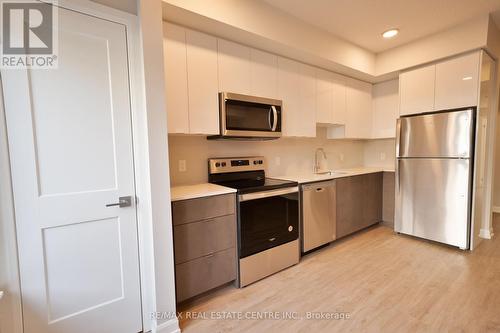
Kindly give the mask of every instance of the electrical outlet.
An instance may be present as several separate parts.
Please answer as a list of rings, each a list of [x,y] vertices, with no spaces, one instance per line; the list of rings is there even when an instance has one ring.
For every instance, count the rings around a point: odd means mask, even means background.
[[[385,161],[386,159],[386,153],[382,152],[381,154],[380,152],[380,159],[381,161]]]
[[[187,168],[187,165],[186,160],[179,160],[179,172],[186,172]]]
[[[281,163],[281,160],[279,156],[278,156],[276,157],[275,158],[275,163],[278,167]]]
[[[343,162],[344,160],[344,154],[342,153],[340,153],[339,156],[340,161]]]

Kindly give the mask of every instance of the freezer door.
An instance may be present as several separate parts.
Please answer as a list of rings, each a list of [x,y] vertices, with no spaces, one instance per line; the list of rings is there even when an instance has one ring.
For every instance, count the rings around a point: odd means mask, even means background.
[[[470,158],[472,154],[472,136],[474,124],[474,109],[455,111],[407,117],[403,117],[398,120],[397,157],[424,157],[428,158],[443,157],[453,157]]]
[[[459,247],[464,249],[469,247],[469,233],[470,181],[470,161],[466,159],[398,159],[396,174],[396,200],[395,231]]]

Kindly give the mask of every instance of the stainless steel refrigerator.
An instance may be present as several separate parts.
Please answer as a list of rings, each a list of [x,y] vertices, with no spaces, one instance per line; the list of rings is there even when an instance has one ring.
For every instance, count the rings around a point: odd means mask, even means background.
[[[398,120],[396,144],[396,179],[395,231],[401,233],[444,243],[464,249],[469,249],[470,237],[474,145],[475,131],[475,108],[403,117]]]

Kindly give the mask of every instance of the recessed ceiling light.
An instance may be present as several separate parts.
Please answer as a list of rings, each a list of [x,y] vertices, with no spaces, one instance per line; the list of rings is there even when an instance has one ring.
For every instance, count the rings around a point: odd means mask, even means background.
[[[399,32],[399,30],[394,28],[395,29],[391,29],[384,32],[383,33],[382,35],[383,37],[388,39],[396,36]]]

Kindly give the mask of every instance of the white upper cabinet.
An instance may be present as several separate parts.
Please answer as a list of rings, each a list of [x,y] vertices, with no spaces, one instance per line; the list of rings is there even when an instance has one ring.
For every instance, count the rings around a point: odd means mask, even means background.
[[[480,52],[478,51],[473,53],[446,61],[436,64],[435,93],[435,110],[439,110],[448,109],[471,106],[476,106],[478,102]]]
[[[347,94],[346,82],[347,78],[339,74],[333,73],[332,79],[333,99],[333,116],[332,123],[335,124],[345,125],[347,117],[346,111],[347,112],[346,106]]]
[[[403,115],[472,106],[476,106],[478,102],[479,78],[480,52],[478,51],[473,53],[458,57],[403,73],[400,76],[400,114]]]
[[[249,95],[251,94],[251,71],[250,48],[236,43],[221,39],[218,39],[218,62],[219,84],[219,91],[224,92],[228,92]]]
[[[299,87],[300,95],[299,112],[296,116],[296,121],[297,131],[299,136],[312,137],[316,137],[316,88],[316,71],[314,67],[303,64],[299,64],[299,71],[300,75],[299,79],[300,89]]]
[[[432,65],[405,72],[400,75],[400,114],[403,115],[434,111],[435,75],[436,65]]]
[[[187,54],[188,99],[189,103],[189,133],[198,134],[219,134],[219,125],[217,65],[217,40],[215,37],[191,30],[186,30]]]
[[[278,97],[278,71],[277,56],[272,54],[255,49],[250,49],[250,58],[251,80],[251,95],[268,98],[277,99]]]
[[[282,110],[282,131],[284,136],[297,136],[301,132],[297,127],[296,120],[300,111],[300,80],[299,63],[295,61],[281,57],[278,57],[278,97],[283,101]]]
[[[316,69],[316,75],[317,89],[316,98],[317,122],[324,124],[333,124],[333,73],[322,69]]]
[[[342,97],[338,102],[341,108],[345,109],[345,112],[339,112],[341,119],[333,119],[338,124],[327,129],[327,138],[332,139],[370,139],[372,135],[372,84],[350,78],[345,78],[340,76],[341,81],[338,82],[339,96],[343,96],[342,87],[345,87],[345,102],[342,104]],[[341,83],[345,81],[345,86]]]
[[[168,133],[189,133],[188,98],[187,70],[186,51],[186,34],[184,28],[169,23],[163,22],[163,31],[164,37],[163,42],[165,58],[164,56],[166,95],[166,101],[168,128]]]
[[[372,95],[372,138],[376,139],[379,138],[391,138],[395,137],[396,131],[396,124],[399,113],[399,97],[398,92],[399,84],[397,79],[380,83],[373,84]]]
[[[286,58],[278,57],[278,98],[283,101],[282,112],[282,130],[284,136],[301,137],[316,137],[316,89],[315,72],[314,68]]]
[[[317,116],[317,122],[321,124],[339,124],[344,125],[346,121],[346,78],[338,74],[321,69],[316,69],[317,93],[316,104]]]
[[[346,104],[346,113],[345,136],[347,138],[355,138],[362,139],[371,138],[372,116],[372,84],[350,78],[347,79]]]
[[[166,98],[168,133],[217,134],[219,130],[217,63],[217,41],[215,37],[164,22],[164,39]]]

